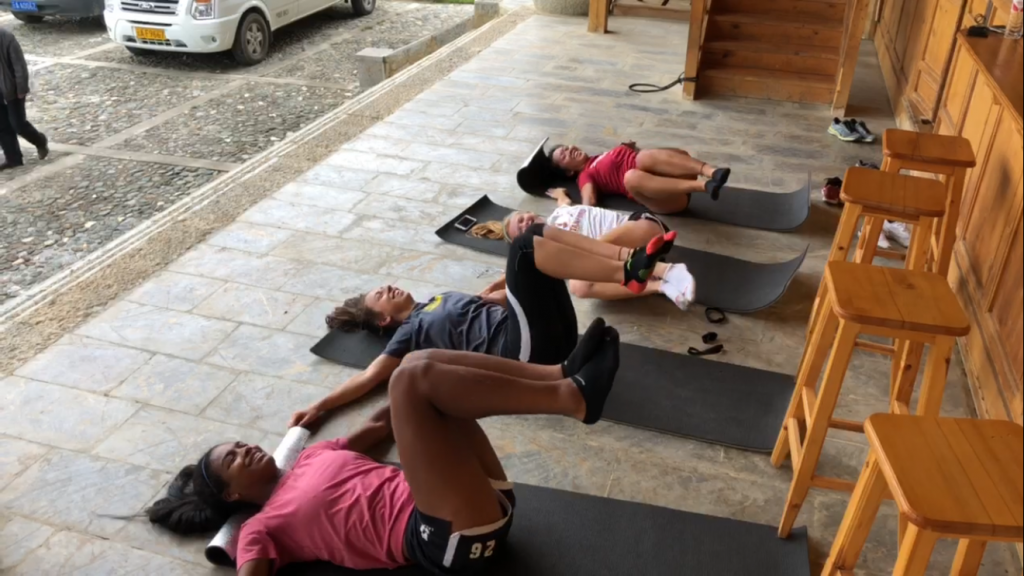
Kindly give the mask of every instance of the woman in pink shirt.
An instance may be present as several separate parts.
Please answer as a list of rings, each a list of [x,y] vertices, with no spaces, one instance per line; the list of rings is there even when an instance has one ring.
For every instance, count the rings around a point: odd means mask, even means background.
[[[716,168],[692,157],[686,151],[675,149],[640,150],[631,141],[593,158],[575,146],[555,146],[548,156],[554,166],[577,178],[583,204],[596,207],[600,195],[621,195],[632,199],[658,214],[674,214],[686,210],[692,193],[709,193],[715,201],[727,182],[732,171],[728,168]],[[698,177],[707,178],[702,182],[698,181]]]
[[[304,450],[291,471],[281,476],[271,456],[258,447],[235,441],[216,446],[178,474],[165,497],[147,511],[151,521],[183,535],[218,529],[232,514],[247,509],[260,510],[242,526],[235,560],[240,576],[268,576],[290,563],[324,561],[356,570],[389,569],[416,564],[438,575],[478,574],[499,558],[511,527],[515,499],[501,464],[477,420],[498,415],[557,414],[591,424],[599,421],[619,365],[619,334],[599,319],[591,325],[568,360],[560,366],[542,366],[474,353],[433,350],[410,353],[390,379],[390,404],[350,438],[318,443]],[[393,432],[403,469],[379,464],[364,455],[372,447]]]

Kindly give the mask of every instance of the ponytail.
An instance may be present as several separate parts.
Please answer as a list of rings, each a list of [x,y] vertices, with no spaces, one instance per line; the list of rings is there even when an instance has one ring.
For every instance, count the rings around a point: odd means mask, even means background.
[[[211,532],[220,528],[232,515],[245,509],[249,505],[225,501],[223,495],[227,488],[226,483],[210,471],[209,459],[212,449],[200,459],[199,465],[188,465],[181,470],[169,485],[166,497],[159,500],[145,511],[150,522],[180,535],[191,535]]]

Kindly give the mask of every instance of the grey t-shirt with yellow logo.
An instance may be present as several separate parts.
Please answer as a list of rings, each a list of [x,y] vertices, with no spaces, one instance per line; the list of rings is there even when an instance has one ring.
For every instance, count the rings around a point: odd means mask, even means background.
[[[413,351],[429,349],[440,349],[483,353],[496,356],[500,355],[501,345],[505,339],[508,320],[506,309],[500,305],[488,302],[479,297],[456,292],[448,292],[437,295],[425,304],[417,304],[410,316],[398,329],[385,349],[384,354],[399,359]]]

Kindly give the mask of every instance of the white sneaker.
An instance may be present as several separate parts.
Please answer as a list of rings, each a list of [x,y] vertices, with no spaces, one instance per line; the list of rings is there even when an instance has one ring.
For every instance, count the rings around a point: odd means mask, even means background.
[[[905,248],[908,248],[911,241],[911,232],[907,224],[902,222],[897,222],[885,221],[883,225],[883,232],[884,236]]]
[[[690,305],[695,300],[695,280],[684,264],[673,264],[669,268],[662,280],[659,290],[662,294],[666,296],[679,308],[684,311],[688,309]]]

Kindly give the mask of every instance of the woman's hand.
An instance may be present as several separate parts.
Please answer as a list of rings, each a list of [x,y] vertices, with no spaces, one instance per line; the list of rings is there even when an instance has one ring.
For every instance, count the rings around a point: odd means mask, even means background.
[[[487,299],[491,296],[496,292],[500,290],[504,290],[506,286],[505,281],[505,277],[503,274],[501,277],[479,293],[479,298]]]
[[[623,142],[622,145],[630,148],[634,150],[637,150],[637,144],[635,141],[629,140],[630,141]]]
[[[567,206],[572,204],[572,201],[568,194],[567,190],[564,188],[557,188],[546,191],[546,195],[557,201],[559,206]]]
[[[302,410],[297,411],[293,414],[289,423],[289,428],[296,427],[300,427],[308,429],[315,424],[322,414],[322,412],[315,406]]]

